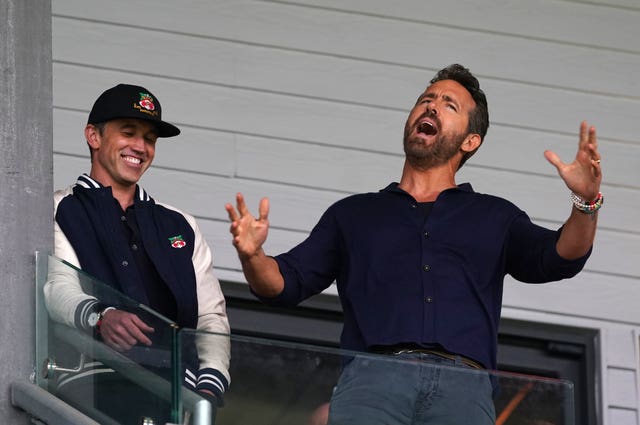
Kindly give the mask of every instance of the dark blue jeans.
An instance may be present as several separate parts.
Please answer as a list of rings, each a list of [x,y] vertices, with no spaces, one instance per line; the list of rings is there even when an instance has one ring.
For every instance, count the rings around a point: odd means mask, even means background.
[[[489,374],[486,370],[474,369],[466,365],[458,358],[454,360],[445,359],[431,354],[417,353],[411,353],[392,356],[374,356],[368,355],[356,356],[344,369],[331,399],[328,425],[416,425],[421,424],[444,425],[495,425],[495,412],[492,397],[492,386]]]

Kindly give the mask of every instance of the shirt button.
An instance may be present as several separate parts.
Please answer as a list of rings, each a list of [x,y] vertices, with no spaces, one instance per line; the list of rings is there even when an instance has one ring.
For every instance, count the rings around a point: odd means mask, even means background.
[[[424,271],[428,271],[430,270],[430,266],[428,265],[424,265],[423,268]]]
[[[120,217],[121,221],[125,222],[127,220],[126,216],[122,216]]]
[[[433,302],[433,298],[434,297],[429,296],[425,297],[425,302],[427,303],[431,303]]]
[[[411,204],[411,208],[415,208],[413,209],[417,208],[417,205],[416,204]]]
[[[128,265],[128,261],[124,260],[126,261],[122,261],[122,263],[121,263],[123,267],[127,267]]]
[[[424,234],[425,237],[429,237],[430,235],[428,231],[425,231]]]
[[[136,245],[135,243],[131,245],[132,250],[136,251],[138,248],[137,243]]]

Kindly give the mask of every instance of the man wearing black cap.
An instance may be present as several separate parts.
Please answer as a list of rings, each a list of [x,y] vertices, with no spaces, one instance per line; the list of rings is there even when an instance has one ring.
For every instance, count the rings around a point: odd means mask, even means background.
[[[219,283],[213,273],[212,254],[193,217],[168,205],[157,203],[137,183],[154,159],[156,140],[160,137],[173,137],[180,133],[179,128],[162,120],[159,100],[149,90],[139,86],[120,84],[103,92],[93,106],[85,130],[85,137],[91,152],[91,172],[79,177],[76,184],[54,194],[55,218],[55,255],[112,287],[129,298],[149,307],[183,327],[224,334],[229,332],[224,299]],[[96,334],[109,346],[143,364],[160,361],[139,356],[158,345],[158,334],[146,316],[128,311],[113,299],[85,294],[76,280],[67,278],[63,274],[51,272],[45,288],[45,297],[51,316],[56,320]],[[198,355],[184,355],[185,384],[214,400],[220,400],[229,383],[229,346],[227,340],[220,338],[220,344],[198,345]],[[152,398],[148,413],[142,411],[145,402],[129,398],[140,391],[130,391],[125,395],[113,385],[122,385],[122,379],[113,379],[114,371],[101,364],[81,373],[97,382],[105,382],[105,389],[94,403],[108,415],[123,423],[138,423],[140,417],[157,418]],[[58,388],[61,394],[81,397],[76,374],[59,379]]]

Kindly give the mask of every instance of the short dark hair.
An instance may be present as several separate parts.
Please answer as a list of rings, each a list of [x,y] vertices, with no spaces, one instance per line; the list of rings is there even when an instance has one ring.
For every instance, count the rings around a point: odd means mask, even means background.
[[[488,107],[486,97],[480,86],[476,77],[471,73],[469,69],[459,64],[452,64],[440,70],[430,82],[432,84],[442,80],[452,80],[457,82],[461,85],[471,94],[476,106],[469,114],[469,122],[467,130],[469,134],[479,134],[482,142],[487,132],[489,125]],[[475,152],[477,149],[464,155],[459,166],[460,168]]]

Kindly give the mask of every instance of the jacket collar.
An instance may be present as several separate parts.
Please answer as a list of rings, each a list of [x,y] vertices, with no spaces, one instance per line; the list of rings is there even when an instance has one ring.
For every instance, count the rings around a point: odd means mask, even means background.
[[[79,176],[75,184],[86,189],[101,189],[106,187],[94,179],[92,179],[88,174],[84,173]],[[136,184],[136,199],[141,202],[146,202],[151,201],[151,198],[145,190],[140,186]]]

